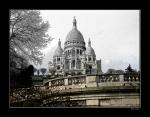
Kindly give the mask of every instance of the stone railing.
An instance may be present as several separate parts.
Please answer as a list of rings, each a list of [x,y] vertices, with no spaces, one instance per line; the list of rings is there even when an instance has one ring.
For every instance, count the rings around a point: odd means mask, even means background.
[[[138,74],[102,74],[100,75],[89,75],[85,76],[87,75],[74,76],[58,78],[53,79],[49,80],[46,84],[47,87],[51,88],[56,87],[60,87],[62,89],[68,89],[72,88],[70,89],[77,88],[89,87],[106,86],[121,86],[125,84],[130,83],[135,84],[133,83],[139,84],[140,79],[140,75]]]
[[[52,80],[51,82],[51,86],[63,86],[64,84],[64,79],[58,79],[56,80]]]
[[[128,74],[127,73],[123,74],[105,74],[99,75],[97,81],[98,83],[105,82],[129,82],[136,81],[140,81],[140,74],[134,74],[136,73],[132,74]]]
[[[49,82],[48,80],[49,84],[48,85],[53,87],[54,86],[59,86],[72,85],[82,84],[86,83],[86,76],[80,75],[82,76],[74,76],[59,78],[55,79],[51,79]]]
[[[131,81],[129,82],[136,81],[140,81],[140,74],[133,74],[129,73],[131,74],[124,74],[124,81],[128,81],[126,82]]]
[[[118,82],[119,80],[119,74],[102,74],[104,75],[99,75],[97,81],[98,83],[107,82]]]
[[[85,84],[86,82],[86,76],[80,76],[78,77],[69,78],[68,81],[68,85],[72,85],[75,84],[73,85],[80,84]]]

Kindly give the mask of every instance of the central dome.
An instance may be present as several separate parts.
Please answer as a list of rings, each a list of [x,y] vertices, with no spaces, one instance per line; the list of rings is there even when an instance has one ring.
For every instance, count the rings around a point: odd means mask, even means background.
[[[84,39],[80,31],[75,28],[74,28],[67,34],[66,41],[71,41],[69,42],[74,41],[80,41],[84,42]]]
[[[65,44],[65,49],[66,47],[79,46],[83,46],[81,47],[85,48],[85,44],[83,36],[79,30],[77,28],[75,16],[73,22],[73,27],[71,31],[67,34]]]

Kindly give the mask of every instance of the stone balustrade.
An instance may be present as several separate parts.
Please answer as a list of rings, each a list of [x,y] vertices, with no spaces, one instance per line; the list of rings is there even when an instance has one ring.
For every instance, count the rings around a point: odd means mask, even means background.
[[[100,75],[86,75],[74,76],[58,78],[52,79],[47,82],[50,82],[45,84],[49,85],[47,86],[52,88],[55,87],[61,87],[61,89],[68,89],[79,88],[83,87],[82,88],[90,87],[107,86],[122,86],[126,83],[131,82],[139,82],[140,80],[140,75],[138,74],[102,74]]]
[[[101,83],[106,82],[122,82],[127,81],[125,82],[134,81],[140,81],[140,75],[138,74],[104,74],[97,76],[98,80],[97,80],[99,83],[103,82]]]

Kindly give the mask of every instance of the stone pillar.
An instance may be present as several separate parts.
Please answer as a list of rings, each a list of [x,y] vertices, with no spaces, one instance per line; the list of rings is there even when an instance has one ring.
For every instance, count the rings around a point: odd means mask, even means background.
[[[83,69],[83,70],[82,74],[86,74],[86,69]]]
[[[55,57],[56,59],[56,64],[57,62],[57,57]]]
[[[71,69],[71,61],[69,61],[69,69]]]
[[[84,64],[81,60],[81,68],[79,69],[83,69],[84,68]]]
[[[124,81],[124,75],[120,74],[122,75],[119,75],[119,81],[122,82]]]
[[[75,57],[77,54],[77,49],[75,49]]]
[[[77,63],[75,58],[75,60],[75,68],[76,70],[76,65]]]
[[[64,67],[64,71],[66,68],[66,63],[65,58],[63,63]]]
[[[64,79],[64,85],[68,85],[68,79]]]
[[[91,56],[91,60],[93,63],[93,56]]]
[[[88,55],[87,57],[87,62],[89,62]]]
[[[49,83],[49,86],[51,86],[51,80]]]

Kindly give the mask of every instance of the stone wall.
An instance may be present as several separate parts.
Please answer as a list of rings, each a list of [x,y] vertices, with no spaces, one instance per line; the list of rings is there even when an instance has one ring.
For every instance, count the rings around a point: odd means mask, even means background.
[[[71,97],[73,101],[74,100],[85,100],[86,102],[86,106],[90,106],[103,107],[113,107],[111,108],[116,107],[140,107],[140,98],[138,93],[124,94],[122,93],[118,95],[116,94],[99,94],[87,95],[81,96],[83,95],[77,96],[73,96]]]
[[[97,77],[95,76],[89,75],[91,76],[86,76],[86,86],[89,87],[97,87]]]

